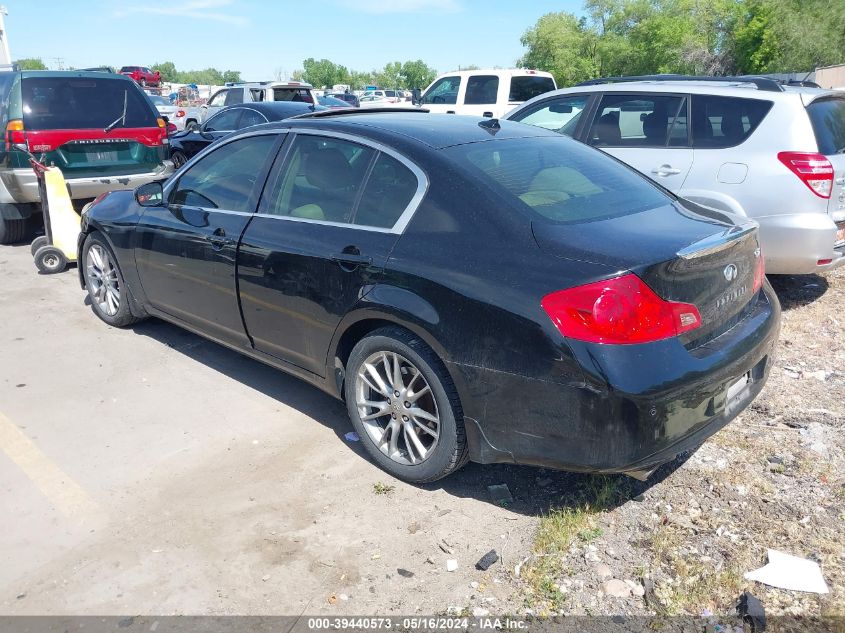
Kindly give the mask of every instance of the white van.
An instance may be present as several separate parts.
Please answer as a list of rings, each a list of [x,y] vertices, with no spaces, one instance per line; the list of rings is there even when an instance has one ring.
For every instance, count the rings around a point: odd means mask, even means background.
[[[486,69],[482,70],[456,71],[439,76],[423,93],[418,104],[434,113],[463,114],[499,118],[516,106],[536,96],[556,89],[555,80],[550,73],[526,69]]]

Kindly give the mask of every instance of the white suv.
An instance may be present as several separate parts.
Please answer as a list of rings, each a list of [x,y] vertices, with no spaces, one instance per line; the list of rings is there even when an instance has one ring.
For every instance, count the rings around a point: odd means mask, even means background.
[[[614,78],[595,81],[541,95],[507,114],[505,118],[559,131],[598,148],[622,160],[681,197],[706,206],[753,218],[758,222],[768,274],[801,274],[825,271],[845,264],[845,93],[812,88],[784,86],[769,78],[708,78],[657,76],[646,78]]]

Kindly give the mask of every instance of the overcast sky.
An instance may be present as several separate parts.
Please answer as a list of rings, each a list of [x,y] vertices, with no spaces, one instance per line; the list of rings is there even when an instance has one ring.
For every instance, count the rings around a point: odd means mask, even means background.
[[[7,7],[6,25],[12,58],[41,57],[51,68],[57,66],[59,57],[66,66],[82,67],[102,65],[147,65],[172,60],[180,70],[215,67],[221,70],[240,70],[246,80],[273,79],[278,71],[288,76],[307,57],[326,58],[356,70],[381,69],[386,62],[421,59],[441,72],[472,64],[480,66],[512,66],[523,52],[519,37],[543,14],[554,11],[581,12],[582,0],[531,0],[522,2],[471,0],[302,0],[291,2],[252,0],[41,0],[0,0]]]

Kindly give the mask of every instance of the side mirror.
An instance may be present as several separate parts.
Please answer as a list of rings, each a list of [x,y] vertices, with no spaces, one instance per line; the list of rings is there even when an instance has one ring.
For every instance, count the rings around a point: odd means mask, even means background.
[[[154,207],[163,206],[164,197],[163,194],[163,185],[159,182],[150,182],[137,188],[134,193],[136,202],[143,207]]]
[[[411,95],[412,105],[420,105],[421,101],[421,93],[419,88],[415,88],[411,91],[412,97]]]

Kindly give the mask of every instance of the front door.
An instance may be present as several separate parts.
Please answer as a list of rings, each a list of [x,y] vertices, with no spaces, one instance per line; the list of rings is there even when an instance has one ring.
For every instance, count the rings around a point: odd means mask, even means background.
[[[201,159],[180,175],[177,181],[165,189],[165,206],[146,208],[136,231],[136,264],[141,283],[151,305],[220,341],[243,345],[248,344],[238,307],[235,272],[238,241],[256,206],[272,152],[280,137],[276,133],[244,137],[222,145]]]
[[[425,189],[425,178],[421,171],[396,154],[360,142],[313,134],[296,133],[283,152],[286,158],[273,168],[257,214],[244,232],[239,255],[238,278],[244,323],[256,349],[319,375],[324,375],[330,342],[341,319],[361,300],[380,277],[391,250]]]
[[[693,153],[688,136],[688,99],[685,95],[663,94],[628,94],[608,93],[602,96],[586,139],[588,143],[618,158],[673,192],[679,192],[693,164]]]

